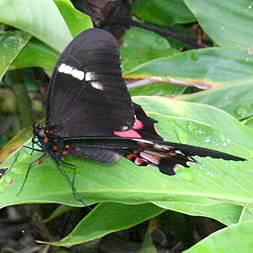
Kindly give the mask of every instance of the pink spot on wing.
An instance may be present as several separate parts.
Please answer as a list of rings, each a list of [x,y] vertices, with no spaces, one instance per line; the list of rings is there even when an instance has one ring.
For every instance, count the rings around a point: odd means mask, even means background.
[[[122,131],[114,131],[113,134],[121,137],[128,138],[141,138],[141,136],[136,131],[131,129],[132,130]]]
[[[136,131],[134,131],[142,128],[143,128],[143,123],[139,120],[135,120],[134,124],[132,129],[125,131],[114,131],[113,134],[121,137],[128,138],[142,138],[140,134]]]
[[[135,130],[143,128],[143,123],[139,120],[135,120],[133,127],[133,129],[137,129]]]

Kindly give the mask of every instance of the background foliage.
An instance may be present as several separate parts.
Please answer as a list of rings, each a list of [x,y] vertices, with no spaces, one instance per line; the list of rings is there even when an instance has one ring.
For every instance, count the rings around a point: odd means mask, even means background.
[[[76,186],[86,204],[97,204],[93,209],[78,208],[82,204],[74,199],[70,187],[50,159],[46,159],[41,163],[34,166],[23,191],[17,195],[29,164],[42,154],[21,147],[30,143],[32,121],[43,118],[47,84],[58,56],[69,42],[80,32],[93,26],[91,18],[73,6],[69,0],[36,0],[12,1],[0,0],[0,108],[1,114],[0,143],[3,148],[0,153],[1,168],[10,170],[1,178],[0,189],[0,207],[39,203],[35,211],[45,219],[42,223],[48,234],[43,228],[38,238],[55,246],[72,246],[100,238],[113,232],[124,230],[149,220],[142,245],[133,249],[142,252],[155,252],[163,247],[174,252],[200,253],[215,252],[252,252],[253,214],[253,163],[252,159],[253,139],[252,121],[253,109],[253,50],[252,46],[253,2],[246,0],[227,1],[209,0],[204,1],[198,0],[141,0],[129,1],[127,8],[132,11],[131,18],[128,22],[129,28],[121,39],[122,71],[134,100],[143,106],[150,116],[158,120],[157,130],[166,140],[211,148],[247,158],[247,162],[236,162],[197,158],[198,162],[189,168],[178,168],[176,177],[164,176],[152,167],[137,167],[123,159],[111,165],[69,157],[67,161],[76,164],[78,171]],[[62,216],[73,211],[78,218],[73,224],[78,224],[62,235],[49,226],[53,222],[62,227]],[[166,235],[166,244],[156,242],[153,236],[155,231]],[[190,222],[191,216],[208,217],[204,221],[200,218]],[[72,174],[71,169],[66,168],[67,173]],[[202,226],[202,230],[196,229],[196,225]],[[57,204],[53,209],[51,203]]]

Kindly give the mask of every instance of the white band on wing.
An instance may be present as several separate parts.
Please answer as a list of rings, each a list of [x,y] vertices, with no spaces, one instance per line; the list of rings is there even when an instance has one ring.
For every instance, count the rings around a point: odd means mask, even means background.
[[[84,78],[84,72],[73,67],[69,65],[63,63],[58,67],[58,71],[61,73],[68,74],[75,78],[80,79],[78,80],[83,80]]]

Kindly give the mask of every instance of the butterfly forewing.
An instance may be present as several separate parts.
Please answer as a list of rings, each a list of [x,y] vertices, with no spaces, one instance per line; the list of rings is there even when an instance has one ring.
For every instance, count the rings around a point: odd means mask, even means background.
[[[48,96],[47,125],[50,127],[56,127],[58,135],[63,137],[74,136],[90,136],[94,135],[103,136],[111,135],[113,131],[131,128],[134,122],[134,113],[132,104],[124,81],[121,75],[120,62],[116,41],[110,33],[99,29],[92,29],[81,33],[65,50],[61,56],[56,66],[50,83],[50,87]]]

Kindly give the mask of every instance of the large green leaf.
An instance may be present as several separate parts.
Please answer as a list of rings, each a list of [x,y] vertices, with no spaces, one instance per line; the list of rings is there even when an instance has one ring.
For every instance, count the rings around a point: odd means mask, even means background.
[[[170,0],[169,2],[166,0],[136,0],[133,4],[133,11],[136,16],[141,19],[145,21],[163,26],[167,26],[172,24],[183,23],[190,23],[195,21],[194,17],[185,4],[183,0]]]
[[[71,32],[72,36],[75,37],[81,32],[89,28],[93,27],[90,17],[81,12],[74,7],[70,0],[54,0],[54,1],[59,9],[68,27]]]
[[[154,83],[137,87],[135,88],[131,88],[131,85],[136,84],[135,80],[133,83],[129,83],[128,85],[129,91],[132,96],[158,96],[175,95],[182,94],[186,88],[187,87],[175,85],[171,84],[163,83]],[[148,82],[147,80],[142,80],[143,82],[147,81]]]
[[[2,51],[2,62],[5,67],[1,72],[2,76],[11,64],[10,69],[30,67],[41,67],[47,69],[51,69],[53,68],[58,57],[56,51],[60,52],[64,49],[66,45],[71,39],[69,32],[65,25],[63,20],[59,15],[57,8],[52,8],[53,3],[46,4],[45,0],[43,4],[45,9],[50,8],[50,12],[54,12],[55,17],[52,15],[49,20],[53,23],[57,23],[58,24],[53,26],[46,23],[41,24],[40,21],[43,15],[44,20],[44,12],[41,12],[41,9],[37,10],[37,6],[26,0],[26,5],[17,7],[18,5],[15,6],[16,12],[13,17],[6,13],[5,14],[6,23],[27,31],[42,41],[34,38],[28,43],[26,42],[17,52],[13,52],[19,48],[15,45],[22,42],[21,35],[31,36],[26,33],[16,32],[16,40],[5,40],[0,44],[6,48]],[[85,29],[92,27],[91,22],[89,17],[75,9],[68,0],[55,0],[56,3],[69,27],[74,37],[75,36]],[[15,57],[11,57],[11,62],[7,64],[6,59],[13,53]],[[29,9],[31,9],[35,7],[35,13],[32,12],[29,16]],[[9,36],[14,36],[14,32],[5,33]],[[26,13],[23,13],[22,8],[26,8]],[[31,16],[36,22],[31,23]],[[57,43],[57,47],[52,45],[52,43]],[[16,16],[17,21],[11,20]],[[55,36],[56,34],[59,39],[57,42]],[[8,6],[5,6],[3,0],[3,4],[8,11]],[[62,35],[66,38],[62,40]],[[9,46],[9,50],[6,50],[7,46]],[[46,31],[49,33],[45,36]],[[14,46],[11,44],[16,43]],[[9,45],[6,45],[8,41]]]
[[[27,44],[32,36],[28,34],[28,33],[20,31],[11,31],[7,32],[1,32],[0,35],[0,80],[1,80],[3,76],[9,68],[9,67],[22,50]]]
[[[169,56],[173,55],[178,52],[176,49],[171,48],[167,40],[157,34],[143,29],[137,28],[130,28],[125,35],[123,45],[120,50],[121,55],[122,59],[122,68],[123,72],[126,72],[153,59],[158,58],[164,56]],[[131,89],[131,95],[166,95],[170,94],[181,93],[186,87],[180,86],[163,84],[159,83],[155,83],[151,85],[146,85],[142,87]]]
[[[26,0],[22,1],[22,3],[18,0],[0,0],[0,7],[1,13],[0,18],[0,22],[9,25],[25,31],[36,37],[55,50],[59,52],[63,51],[67,44],[71,41],[72,37],[67,26],[64,21],[59,11],[52,0],[39,0],[35,1],[31,0]]]
[[[242,49],[222,48],[208,48],[210,49],[194,50],[189,51],[169,57],[160,58],[149,62],[125,74],[126,78],[137,78],[158,77],[165,81],[169,81],[172,83],[176,83],[194,86],[204,89],[208,89],[214,87],[220,87],[225,85],[249,83],[252,82],[253,77],[252,66],[252,56],[247,51]]]
[[[102,164],[97,162],[69,157],[66,161],[73,163],[77,168],[76,186],[85,203],[96,202],[119,202],[127,204],[139,204],[135,206],[125,206],[110,204],[112,208],[101,205],[101,210],[107,209],[111,219],[102,230],[92,229],[89,224],[95,224],[99,227],[103,226],[105,212],[95,212],[85,218],[73,232],[59,243],[63,245],[70,245],[100,237],[111,232],[124,229],[160,213],[161,209],[154,209],[151,204],[139,205],[145,203],[152,202],[161,207],[193,215],[202,215],[216,219],[226,224],[235,223],[241,218],[242,206],[250,206],[253,201],[253,194],[251,190],[253,185],[253,161],[243,162],[235,162],[219,160],[208,158],[198,159],[198,163],[193,165],[189,168],[178,168],[176,176],[170,177],[162,174],[154,168],[148,167],[137,167],[127,160],[123,159],[113,164]],[[159,132],[168,140],[189,143],[216,149],[248,157],[253,152],[245,147],[252,148],[252,131],[238,122],[226,113],[209,106],[175,101],[164,98],[152,98],[145,97],[134,99],[142,104],[152,117],[159,121],[158,128]],[[40,164],[35,163],[28,178],[23,191],[17,196],[25,174],[30,163],[41,155],[35,152],[31,155],[30,150],[23,148],[13,166],[11,159],[0,167],[6,167],[11,166],[10,172],[1,179],[0,205],[4,206],[25,203],[62,203],[68,205],[82,205],[73,198],[71,189],[65,178],[57,169],[51,159],[47,158]],[[122,208],[128,211],[123,213],[127,217],[122,224],[117,219],[117,213],[121,213]],[[148,208],[139,216],[129,214],[139,212],[143,206]],[[66,172],[71,176],[73,171],[66,167]],[[241,143],[245,143],[244,148]]]
[[[35,67],[41,67],[47,69],[52,69],[54,66],[59,56],[60,55],[40,41],[38,39],[32,38],[28,43],[26,46],[15,59],[12,63],[10,67],[10,69],[20,68]]]
[[[253,117],[252,116],[248,118],[244,121],[243,120],[243,124],[247,126],[252,128],[253,126]]]
[[[172,48],[166,39],[155,33],[139,28],[132,28],[128,30],[123,39],[124,39],[123,45],[120,50],[122,58],[122,64],[123,72],[129,71],[135,67],[156,58],[170,56],[178,52],[177,50]]]
[[[252,253],[253,251],[252,237],[253,229],[253,221],[232,225],[228,227],[218,231],[212,234],[208,237],[198,243],[191,248],[182,252],[187,253],[219,253],[223,252],[236,253],[240,252],[241,253]]]
[[[60,241],[52,244],[59,246],[64,246],[66,247],[96,239],[113,232],[129,228],[155,216],[156,216],[163,212],[164,210],[151,204],[131,205],[126,205],[114,203],[105,203],[99,205],[95,208],[81,221],[79,223],[71,233]]]
[[[209,199],[202,199],[198,202],[197,198],[194,202],[188,202],[187,200],[183,201],[171,201],[165,202],[157,201],[153,203],[164,209],[168,209],[186,214],[194,216],[202,216],[211,218],[215,219],[224,224],[229,225],[236,223],[238,223],[241,217],[244,209],[240,206],[227,203],[222,203],[222,201],[213,200]]]
[[[211,214],[211,218],[218,218],[218,220],[224,220],[228,224],[234,223],[238,222],[242,208],[238,206],[234,206],[230,204],[222,204],[217,201],[212,201],[209,199],[197,205],[197,203],[177,202],[155,202],[163,208],[158,208],[151,204],[129,205],[125,205],[117,203],[106,203],[98,205],[95,209],[92,210],[90,214],[80,221],[73,231],[60,241],[52,244],[63,246],[69,246],[100,238],[105,235],[110,233],[128,228],[160,214],[166,209],[169,209],[179,211],[186,213],[190,211],[191,215],[195,210],[195,215]]]
[[[212,198],[224,201],[231,201],[237,204],[252,202],[252,194],[251,190],[253,177],[252,162],[232,162],[210,159],[201,159],[199,164],[194,165],[190,168],[178,168],[178,175],[174,177],[168,177],[151,168],[139,168],[124,159],[111,165],[97,163],[90,161],[83,161],[75,159],[68,159],[67,161],[75,164],[78,169],[76,182],[77,188],[85,202],[90,200],[94,202],[99,201],[105,201],[132,203],[137,203],[153,201],[181,201],[194,202],[194,198]],[[17,196],[19,190],[24,179],[24,175],[30,163],[38,158],[38,154],[31,156],[29,152],[23,152],[18,156],[17,161],[11,170],[11,172],[2,178],[2,188],[3,193],[0,194],[0,202],[2,206],[6,205],[22,203],[49,203],[54,202],[72,205],[81,205],[77,201],[73,199],[70,186],[66,180],[56,168],[53,162],[49,159],[44,160],[42,164],[33,166],[33,168],[26,183],[24,190]],[[72,173],[71,169],[65,169],[71,178]]]
[[[195,16],[202,27],[206,32],[218,45],[225,46],[240,46],[246,48],[252,48],[253,38],[253,30],[251,29],[253,21],[253,5],[252,1],[246,0],[221,1],[219,0],[184,0],[188,7],[192,12]]]
[[[69,158],[66,160],[74,164],[78,167],[76,183],[77,188],[84,200],[96,202],[105,201],[131,203],[140,203],[154,201],[185,201],[193,203],[202,199],[210,198],[222,201],[228,201],[238,205],[251,203],[253,195],[252,190],[253,178],[252,161],[244,162],[235,162],[212,159],[197,159],[201,162],[188,168],[177,168],[177,176],[171,177],[162,174],[154,168],[148,167],[138,167],[124,159],[112,164],[102,164],[94,161]],[[159,111],[163,114],[155,113],[149,114],[159,121],[158,129],[165,139],[208,147],[247,157],[251,156],[252,140],[252,130],[242,125],[229,115],[214,108],[208,106],[168,100],[164,98],[144,98],[135,99],[142,103],[147,111]],[[15,164],[11,167],[11,172],[2,178],[2,192],[0,196],[0,202],[1,206],[24,203],[49,203],[54,202],[72,205],[81,205],[72,196],[71,188],[49,157],[39,164],[35,163],[32,169],[24,189],[20,195],[16,196],[24,179],[24,175],[30,163],[41,155],[37,152],[30,156],[30,150],[23,148]],[[67,173],[72,174],[71,168],[66,168]],[[2,167],[10,166],[11,162],[2,165]]]
[[[247,117],[253,114],[253,102],[252,83],[247,83],[249,84],[237,85],[227,86],[219,89],[204,91],[193,94],[178,96],[177,99],[194,102],[212,105],[217,107],[231,114],[237,118],[242,119]]]
[[[253,148],[252,137],[253,133],[252,129],[245,127],[231,116],[223,111],[216,108],[205,105],[198,104],[180,101],[175,101],[174,99],[170,99],[162,97],[137,97],[133,100],[143,106],[147,112],[157,112],[171,117],[180,118],[184,120],[196,121],[204,125],[208,125],[215,129],[216,129],[229,138],[231,141],[228,140],[223,143],[229,142],[233,142],[238,143],[242,145],[251,149]],[[175,135],[176,131],[166,127],[166,125],[161,123],[157,125],[162,135],[167,136],[167,140],[193,143],[197,135],[202,135],[198,131],[198,129],[191,128],[191,124],[188,125],[189,137],[195,132],[194,137],[190,141],[190,142],[186,139],[181,139],[179,140],[175,137],[172,139],[171,133]],[[211,136],[209,134],[208,141],[204,141],[205,138],[204,135],[202,141],[198,144],[200,145],[204,143],[208,145],[211,144],[209,140]],[[180,125],[176,126],[180,129]],[[188,130],[185,127],[185,131]],[[184,131],[180,131],[183,133]]]

